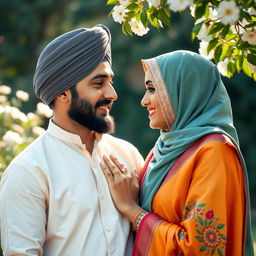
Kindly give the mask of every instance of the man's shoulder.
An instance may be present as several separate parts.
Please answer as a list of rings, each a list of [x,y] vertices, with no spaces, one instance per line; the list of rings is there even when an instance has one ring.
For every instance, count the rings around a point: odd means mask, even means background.
[[[35,162],[39,158],[42,153],[43,146],[42,145],[44,142],[46,136],[43,134],[37,138],[30,144],[11,161],[10,166],[15,165],[20,165],[24,164],[27,165],[31,162]]]

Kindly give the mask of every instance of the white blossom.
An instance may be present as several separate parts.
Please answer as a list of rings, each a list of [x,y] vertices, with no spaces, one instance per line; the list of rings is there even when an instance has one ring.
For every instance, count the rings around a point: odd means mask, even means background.
[[[6,147],[6,143],[2,141],[0,141],[0,148],[5,148]],[[0,167],[1,169],[1,164]],[[1,171],[0,173],[1,175]]]
[[[125,19],[126,13],[127,11],[123,5],[117,5],[113,8],[113,12],[112,14],[114,21],[120,23],[120,25],[123,21],[124,23],[124,17]]]
[[[148,0],[150,5],[155,6],[153,7],[158,8],[160,5],[160,0]]]
[[[129,1],[131,0],[119,0],[120,5],[121,5],[126,8],[131,2]]]
[[[44,116],[48,118],[52,117],[53,112],[52,111],[46,104],[39,102],[37,105],[37,110],[38,114],[44,115]]]
[[[21,144],[23,143],[23,139],[22,138],[18,133],[11,131],[7,131],[3,136],[3,140],[7,145],[16,144]]]
[[[10,87],[5,85],[1,85],[0,88],[0,94],[5,95],[9,95],[11,92],[11,88]]]
[[[219,5],[218,6],[217,11],[218,15],[217,16],[221,21],[222,23],[226,25],[229,24],[233,24],[238,20],[239,16],[240,9],[237,6],[235,2],[231,0],[232,1],[221,1]]]
[[[4,106],[3,109],[5,113],[10,115],[13,119],[19,120],[25,123],[29,120],[28,119],[26,115],[17,108],[12,106]]]
[[[45,129],[41,127],[37,126],[38,127],[34,127],[33,126],[32,131],[36,136],[39,136],[45,132]]]
[[[20,134],[22,134],[26,131],[25,130],[21,125],[15,124],[13,125],[12,126],[12,130]]]
[[[33,121],[37,121],[38,122],[39,121],[39,117],[35,114],[31,112],[30,111],[27,115],[28,120]]]
[[[0,103],[3,103],[7,101],[7,97],[3,95],[0,95]]]
[[[201,55],[207,58],[208,59],[213,59],[214,53],[214,52],[215,51],[211,50],[208,55],[207,52],[208,42],[202,41],[201,43],[200,41],[199,47],[199,51],[200,55]]]
[[[227,71],[227,66],[229,61],[228,58],[225,58],[225,59],[217,64],[217,67],[220,73],[224,76],[228,76]]]
[[[248,9],[248,13],[251,15],[255,15],[256,17],[256,7],[252,7]]]
[[[256,45],[256,32],[252,31],[247,31],[243,33],[242,38],[243,41],[247,41],[248,43],[252,45]]]
[[[143,36],[143,35],[147,34],[147,33],[149,30],[148,26],[146,29],[144,26],[140,21],[139,23],[136,19],[132,19],[129,23],[131,27],[132,32],[137,35],[139,36]]]
[[[182,11],[186,9],[188,7],[193,4],[193,0],[167,0],[167,2],[171,10],[175,12]]]
[[[209,31],[211,27],[210,25],[206,25],[205,22],[201,27],[201,28],[197,36],[197,37],[199,40],[209,42],[211,39],[212,41],[212,36],[207,34],[209,33]]]
[[[19,89],[16,93],[16,97],[21,100],[25,102],[29,100],[29,94],[27,92],[20,90]]]
[[[256,73],[256,66],[252,64],[249,62],[248,61],[248,65],[251,69],[253,73]]]

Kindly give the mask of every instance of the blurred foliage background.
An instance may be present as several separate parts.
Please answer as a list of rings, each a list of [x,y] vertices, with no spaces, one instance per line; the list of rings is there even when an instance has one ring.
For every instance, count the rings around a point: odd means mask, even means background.
[[[148,126],[148,120],[146,110],[139,105],[144,92],[144,83],[143,71],[140,60],[144,58],[150,58],[169,51],[182,49],[198,51],[198,41],[191,41],[192,17],[186,12],[179,14],[173,13],[171,20],[172,26],[168,29],[162,30],[152,29],[145,37],[129,36],[122,35],[121,26],[108,17],[111,7],[106,6],[106,2],[101,0],[43,0],[39,1],[33,0],[1,0],[0,6],[0,83],[12,87],[13,91],[20,89],[30,93],[30,101],[24,105],[22,111],[27,112],[33,111],[38,101],[34,95],[32,87],[32,80],[37,58],[41,51],[48,42],[61,33],[80,27],[89,27],[99,23],[108,26],[112,34],[112,50],[114,77],[114,85],[119,96],[119,100],[114,105],[112,114],[115,118],[117,129],[115,135],[131,142],[137,147],[144,157],[153,146],[155,141],[159,134],[158,130],[151,130]],[[238,74],[230,79],[222,78],[230,95],[233,108],[234,121],[240,138],[241,148],[247,163],[250,183],[250,190],[254,219],[254,233],[256,233],[256,204],[255,200],[256,188],[255,170],[256,166],[256,103],[255,99],[256,93],[256,85],[254,81],[242,74]],[[44,127],[48,127],[46,122]]]

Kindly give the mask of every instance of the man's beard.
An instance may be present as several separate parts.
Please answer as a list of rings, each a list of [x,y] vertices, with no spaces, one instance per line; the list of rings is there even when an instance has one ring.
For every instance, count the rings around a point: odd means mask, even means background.
[[[109,115],[101,116],[96,116],[96,111],[97,107],[99,107],[103,105],[107,105],[111,104],[111,100],[102,100],[97,103],[94,108],[86,99],[73,98],[71,104],[70,108],[68,112],[69,117],[81,125],[85,127],[98,133],[113,133],[115,129],[115,125],[113,117]]]

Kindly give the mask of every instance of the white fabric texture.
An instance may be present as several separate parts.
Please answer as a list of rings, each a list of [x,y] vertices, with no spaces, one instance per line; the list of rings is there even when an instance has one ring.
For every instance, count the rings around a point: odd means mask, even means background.
[[[75,256],[92,255],[96,256],[111,255],[131,255],[132,245],[130,230],[130,223],[118,212],[113,203],[106,180],[99,165],[103,154],[114,154],[130,170],[135,168],[140,169],[144,163],[143,159],[135,147],[127,142],[109,135],[103,135],[95,142],[93,151],[91,156],[78,135],[67,132],[50,121],[47,131],[35,141],[17,157],[12,162],[2,176],[0,184],[0,211],[1,243],[5,255],[22,255]]]

